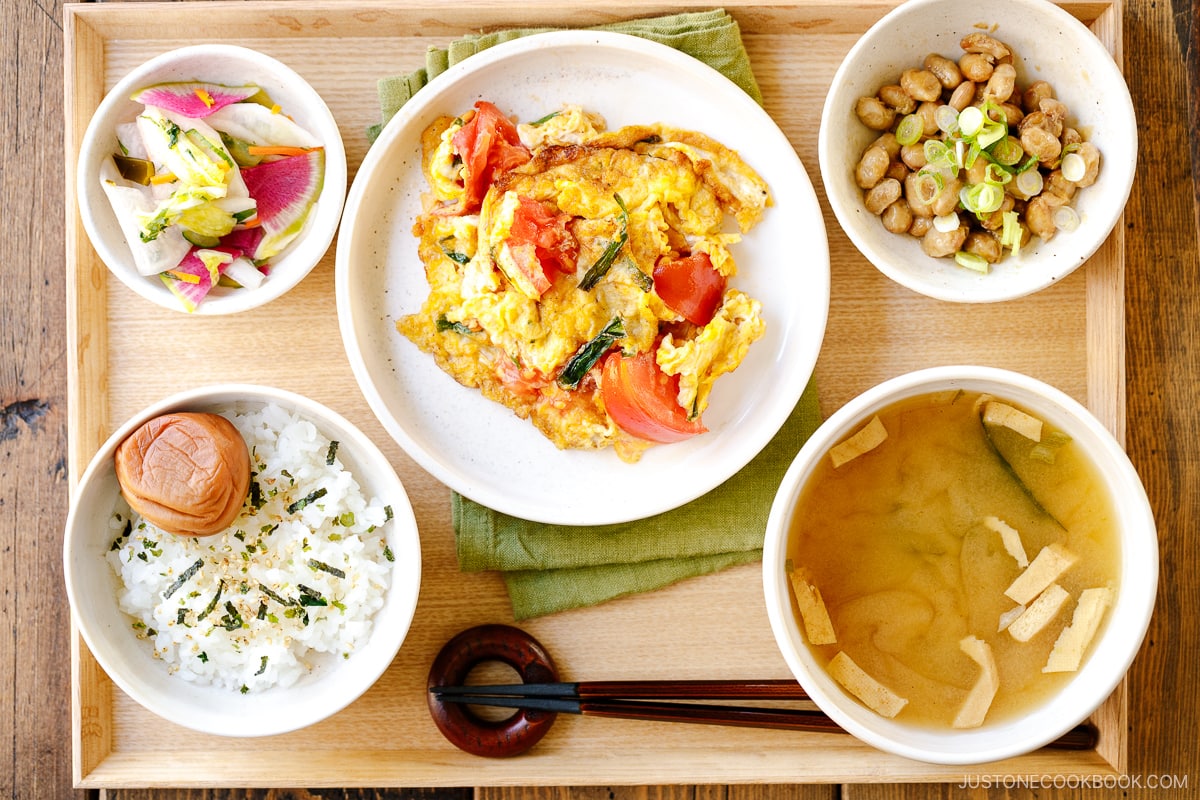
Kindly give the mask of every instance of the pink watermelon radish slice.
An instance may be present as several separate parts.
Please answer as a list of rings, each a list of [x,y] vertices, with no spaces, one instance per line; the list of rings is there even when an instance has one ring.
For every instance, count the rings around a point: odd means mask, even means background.
[[[260,225],[252,228],[236,228],[221,238],[220,242],[222,247],[233,248],[250,257],[256,253],[265,233]]]
[[[141,90],[132,96],[133,101],[153,106],[193,119],[205,117],[226,106],[246,100],[259,92],[260,88],[254,85],[232,86],[200,82],[175,82],[157,84]]]
[[[316,148],[303,154],[286,157],[242,169],[241,174],[250,195],[257,203],[257,217],[264,234],[254,255],[255,260],[267,259],[281,252],[301,231],[312,207],[323,186],[324,168],[324,148]]]
[[[228,264],[242,253],[233,248],[192,248],[176,267],[164,272],[160,276],[164,284],[181,302],[188,313],[193,312],[213,288]]]

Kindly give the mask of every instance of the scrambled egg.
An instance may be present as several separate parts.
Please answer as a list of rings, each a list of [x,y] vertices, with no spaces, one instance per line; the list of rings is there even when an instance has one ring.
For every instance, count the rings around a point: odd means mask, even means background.
[[[464,209],[464,158],[455,140],[473,114],[438,120],[423,134],[423,167],[430,187],[413,228],[431,292],[419,312],[398,320],[397,329],[434,358],[445,372],[530,421],[560,448],[596,449],[611,446],[626,460],[635,461],[650,443],[621,428],[606,412],[600,377],[602,359],[594,360],[576,386],[562,380],[565,365],[584,350],[653,353],[663,374],[678,377],[677,403],[689,420],[699,420],[718,376],[735,370],[764,329],[759,302],[727,284],[707,324],[692,323],[662,300],[654,276],[660,260],[705,254],[723,280],[733,281],[738,269],[729,248],[757,223],[770,200],[766,183],[731,150],[702,134],[658,125],[632,126],[608,132],[601,117],[570,105],[542,120],[515,127],[529,158],[513,168],[493,170],[479,209]],[[521,204],[535,201],[554,230],[559,263],[549,263],[541,234],[533,245],[517,230]],[[617,319],[621,335],[604,339]]]

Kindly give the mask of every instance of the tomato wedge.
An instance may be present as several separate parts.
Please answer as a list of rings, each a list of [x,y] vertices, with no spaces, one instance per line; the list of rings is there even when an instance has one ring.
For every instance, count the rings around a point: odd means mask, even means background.
[[[457,212],[461,214],[471,214],[479,209],[488,188],[496,175],[505,172],[530,160],[531,153],[520,141],[516,126],[491,103],[482,100],[475,103],[475,114],[451,139],[454,151],[463,161],[462,177],[464,185],[464,195]]]
[[[725,291],[726,279],[713,267],[709,254],[701,252],[678,258],[660,258],[653,270],[655,291],[667,306],[695,325],[704,326],[712,319],[720,305]]]
[[[622,430],[639,438],[658,443],[677,442],[707,431],[699,419],[689,420],[685,411],[677,402],[679,377],[667,375],[659,368],[652,351],[625,358],[620,352],[613,352],[607,356],[603,364],[601,378],[601,392],[607,413]]]
[[[533,288],[538,297],[548,289],[557,273],[574,274],[579,247],[578,242],[567,227],[572,218],[569,214],[551,212],[541,202],[520,195],[506,243],[517,267],[525,281]]]

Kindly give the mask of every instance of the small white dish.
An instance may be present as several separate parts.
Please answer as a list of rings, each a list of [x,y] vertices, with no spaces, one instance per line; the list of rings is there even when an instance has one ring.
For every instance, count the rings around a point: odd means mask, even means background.
[[[90,121],[81,144],[76,179],[76,194],[83,226],[100,259],[119,280],[143,298],[164,307],[183,312],[183,306],[156,275],[139,275],[117,218],[100,182],[101,166],[117,149],[116,126],[134,119],[144,106],[130,99],[140,89],[163,82],[200,81],[228,85],[257,84],[302,127],[317,138],[324,148],[324,177],[322,189],[300,235],[281,254],[271,259],[271,272],[261,285],[252,289],[216,286],[191,314],[204,316],[235,313],[262,306],[292,289],[318,264],[330,247],[339,223],[347,186],[346,156],[339,128],[323,99],[299,74],[276,59],[245,47],[220,44],[199,44],[172,50],[150,59],[123,77],[107,94]]]
[[[459,493],[499,511],[534,521],[573,524],[603,524],[641,518],[674,508],[711,490],[749,462],[781,427],[800,396],[812,372],[824,334],[829,298],[828,249],[822,217],[811,183],[791,144],[761,107],[725,77],[688,55],[639,38],[615,33],[569,31],[535,35],[492,48],[453,67],[415,95],[388,124],[369,151],[349,192],[337,254],[336,289],[342,339],[359,385],[384,427],[421,466]],[[766,331],[736,372],[720,378],[703,420],[711,432],[680,443],[651,448],[637,464],[622,463],[612,451],[562,451],[510,410],[458,384],[394,329],[397,318],[417,311],[429,291],[411,228],[426,188],[421,169],[420,133],[439,115],[460,113],[482,98],[522,121],[534,120],[568,102],[602,114],[611,130],[627,124],[660,122],[705,133],[738,152],[768,182],[775,204],[732,251],[739,266],[735,286],[762,302]]]
[[[206,733],[232,737],[254,737],[281,734],[319,722],[353,702],[377,680],[391,664],[407,634],[417,604],[421,572],[421,551],[416,523],[405,489],[384,454],[350,422],[321,404],[291,392],[263,386],[222,383],[175,394],[144,409],[116,430],[98,451],[79,480],[68,515],[64,545],[64,570],[67,593],[76,625],[98,663],[120,689],[146,709],[175,724]],[[234,408],[259,408],[271,402],[312,422],[324,436],[339,442],[338,456],[366,494],[392,506],[393,519],[385,525],[386,542],[395,558],[383,604],[372,616],[372,631],[366,645],[347,658],[337,653],[309,655],[315,668],[292,685],[243,694],[230,689],[187,682],[168,673],[166,664],[152,655],[150,643],[139,639],[118,602],[118,580],[105,556],[112,538],[108,522],[117,506],[120,493],[114,467],[114,450],[131,432],[153,417],[176,411],[226,412]]]
[[[1049,0],[1007,0],[980,6],[953,0],[907,0],[873,25],[851,49],[836,72],[823,109],[818,145],[821,175],[832,210],[849,239],[876,268],[896,282],[926,296],[953,302],[994,302],[1024,297],[1065,278],[1081,265],[1103,244],[1123,212],[1134,178],[1138,146],[1136,118],[1128,87],[1112,55],[1085,25]],[[882,85],[896,83],[903,70],[920,66],[928,53],[937,53],[956,61],[963,54],[958,42],[965,34],[985,31],[1013,48],[1018,88],[1040,78],[1051,83],[1078,128],[1102,153],[1097,183],[1078,191],[1073,205],[1082,220],[1077,230],[1057,233],[1048,243],[1036,239],[1015,258],[1008,256],[984,275],[957,265],[953,258],[932,258],[924,253],[917,238],[887,231],[878,217],[867,210],[853,174],[866,146],[880,134],[863,126],[854,110],[860,96],[874,96]]]
[[[803,446],[782,481],[769,516],[763,556],[763,577],[766,606],[774,637],[789,668],[819,708],[851,734],[878,749],[918,761],[956,765],[979,764],[1021,755],[1051,742],[1088,718],[1114,691],[1137,654],[1149,625],[1157,592],[1159,560],[1156,526],[1144,487],[1119,443],[1089,411],[1068,395],[1040,381],[1015,372],[980,366],[945,366],[916,371],[887,380],[854,398],[828,418]],[[934,729],[880,716],[846,692],[817,660],[798,627],[787,571],[788,543],[792,517],[804,487],[827,451],[885,408],[903,399],[953,390],[981,392],[1015,403],[1070,436],[1097,468],[1113,504],[1119,540],[1120,575],[1107,621],[1091,646],[1082,667],[1061,690],[1019,716],[969,729]]]

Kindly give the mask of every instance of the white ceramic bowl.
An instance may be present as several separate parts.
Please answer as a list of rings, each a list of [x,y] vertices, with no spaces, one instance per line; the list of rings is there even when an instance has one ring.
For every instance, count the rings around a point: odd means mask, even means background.
[[[948,366],[916,371],[886,381],[861,394],[830,416],[805,444],[784,477],[769,516],[763,559],[765,600],[774,636],[791,670],[820,708],[850,733],[881,750],[924,762],[948,764],[978,764],[1019,755],[1051,742],[1088,717],[1113,692],[1137,653],[1149,623],[1157,591],[1158,547],[1155,524],[1145,491],[1127,456],[1108,430],[1076,400],[1041,381],[1010,371],[978,366]],[[1092,643],[1083,665],[1062,690],[1021,716],[967,730],[933,730],[877,715],[846,693],[817,662],[797,626],[786,570],[789,530],[795,506],[814,469],[831,448],[882,409],[904,398],[955,389],[984,392],[1012,401],[1066,433],[1097,467],[1114,505],[1120,545],[1118,590],[1101,633]]]
[[[320,95],[295,71],[274,58],[248,48],[221,44],[200,44],[176,49],[152,58],[123,77],[106,96],[91,119],[82,142],[78,162],[76,191],[81,218],[90,242],[111,272],[138,295],[165,308],[185,310],[157,276],[143,276],[137,271],[128,245],[99,179],[101,165],[116,149],[116,125],[133,120],[143,107],[129,98],[140,89],[157,83],[175,81],[202,81],[230,85],[254,83],[262,87],[283,110],[324,145],[325,169],[323,187],[300,235],[279,255],[273,258],[270,274],[261,285],[253,289],[215,287],[192,314],[219,315],[249,310],[274,300],[298,284],[320,261],[330,247],[339,223],[348,183],[345,151],[337,123]]]
[[[812,373],[823,338],[829,301],[829,260],[823,220],[813,187],[791,144],[763,109],[720,73],[678,50],[633,36],[596,31],[563,31],[536,35],[493,47],[452,67],[415,95],[390,121],[367,154],[351,188],[337,250],[336,289],[340,332],[359,386],[386,430],[423,468],[456,491],[491,508],[529,520],[578,525],[622,522],[666,511],[704,494],[744,466],[767,444],[790,414]],[[572,102],[604,116],[609,128],[659,122],[704,133],[738,152],[768,183],[774,202],[757,225],[730,249],[739,266],[734,286],[761,302],[766,331],[735,372],[720,377],[703,420],[710,432],[682,442],[651,448],[637,464],[624,463],[611,451],[563,451],[510,410],[457,383],[394,328],[398,317],[417,312],[430,291],[411,228],[427,188],[421,169],[421,132],[439,115],[460,113],[482,97],[525,122]],[[647,487],[623,493],[620,502],[596,502],[596,487],[609,485]]]
[[[851,49],[836,73],[823,110],[818,147],[821,174],[831,208],[850,240],[875,267],[898,283],[927,296],[954,302],[995,302],[1025,296],[1061,280],[1085,262],[1105,240],[1122,213],[1132,185],[1137,155],[1137,123],[1128,88],[1114,59],[1092,32],[1066,11],[1047,0],[1006,0],[980,5],[953,0],[907,0],[873,25]],[[953,259],[934,259],[924,254],[917,238],[890,233],[864,205],[862,191],[855,183],[854,170],[866,146],[880,134],[864,127],[853,110],[859,96],[874,96],[882,85],[897,83],[902,70],[920,66],[927,54],[935,52],[957,61],[962,54],[959,42],[963,35],[985,29],[1014,49],[1018,88],[1040,78],[1049,81],[1070,112],[1070,120],[1101,150],[1101,167],[1097,183],[1076,193],[1074,205],[1082,220],[1075,232],[1059,232],[1048,243],[1036,239],[1015,259],[1008,257],[985,275],[958,266]]]
[[[351,423],[321,404],[291,392],[257,385],[219,384],[178,393],[144,409],[114,432],[99,450],[77,483],[66,525],[64,563],[66,587],[74,619],[92,654],[117,686],[146,709],[176,724],[211,734],[244,737],[279,734],[314,724],[350,704],[371,686],[390,665],[407,634],[417,603],[421,569],[421,554],[417,527],[405,489],[385,456]],[[314,670],[288,688],[273,688],[244,695],[228,689],[190,683],[168,674],[165,663],[153,657],[149,643],[136,637],[129,617],[118,608],[116,577],[105,557],[112,536],[107,524],[118,502],[119,492],[113,461],[115,449],[132,431],[153,417],[175,411],[227,411],[233,408],[259,408],[271,402],[312,422],[324,436],[339,442],[338,456],[367,496],[375,496],[392,508],[394,518],[383,526],[387,544],[395,558],[383,606],[373,615],[369,642],[347,659],[336,653],[316,655]]]

